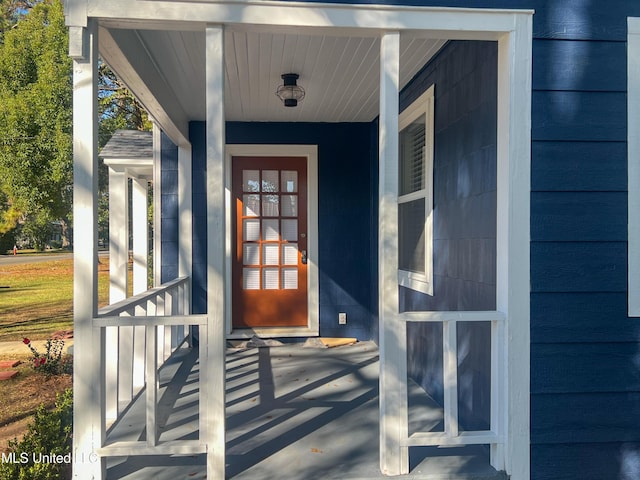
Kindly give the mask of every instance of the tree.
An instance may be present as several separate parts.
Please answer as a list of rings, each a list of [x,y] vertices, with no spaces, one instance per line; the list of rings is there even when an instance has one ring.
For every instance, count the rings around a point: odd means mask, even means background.
[[[71,131],[72,101],[71,62],[68,56],[68,38],[61,0],[44,0],[37,4],[10,29],[5,31],[0,49],[0,188],[4,201],[0,208],[0,234],[10,231],[20,222],[30,221],[37,238],[38,230],[47,229],[51,221],[58,220],[68,221],[72,199],[72,148]],[[31,6],[34,2],[8,2],[14,5]]]
[[[65,26],[61,0],[0,0],[0,245],[11,240],[19,227],[36,246],[44,247],[53,221],[62,221],[64,227],[71,221],[72,193],[72,64],[68,56],[68,34]],[[141,105],[105,63],[101,62],[99,68],[99,146],[103,146],[115,131],[120,128],[146,130],[152,128],[148,116]],[[108,209],[107,170],[102,164],[100,170],[100,199],[102,224],[108,223],[105,213]]]

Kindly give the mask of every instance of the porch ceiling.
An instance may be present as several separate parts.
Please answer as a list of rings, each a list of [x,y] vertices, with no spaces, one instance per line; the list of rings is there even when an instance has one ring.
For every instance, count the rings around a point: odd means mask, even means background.
[[[227,121],[359,122],[372,120],[379,114],[379,41],[377,37],[337,36],[321,32],[308,34],[298,31],[228,28],[225,35],[225,104]],[[152,114],[159,109],[184,130],[185,122],[205,119],[205,35],[203,31],[103,29],[101,33],[101,55],[141,100]],[[408,37],[401,40],[401,86],[405,85],[446,41]],[[289,72],[298,73],[300,77],[298,82],[306,91],[306,97],[297,108],[285,108],[274,93],[281,81],[280,74]]]

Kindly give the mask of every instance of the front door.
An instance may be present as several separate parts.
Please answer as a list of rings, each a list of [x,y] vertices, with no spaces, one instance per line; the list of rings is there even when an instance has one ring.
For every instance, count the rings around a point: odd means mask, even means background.
[[[232,243],[232,322],[234,328],[271,327],[304,327],[308,326],[307,264],[307,166],[305,157],[256,157],[234,156],[232,160],[232,232],[233,236]]]

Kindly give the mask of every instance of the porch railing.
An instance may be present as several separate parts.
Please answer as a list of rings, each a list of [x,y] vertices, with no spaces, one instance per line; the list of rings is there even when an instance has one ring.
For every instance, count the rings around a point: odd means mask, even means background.
[[[499,311],[444,311],[440,312],[405,312],[400,314],[400,319],[406,326],[410,323],[430,322],[441,323],[443,327],[442,343],[443,349],[443,394],[444,432],[415,432],[408,434],[402,443],[404,447],[415,446],[448,446],[478,444],[503,445],[505,441],[503,416],[505,411],[504,396],[505,385],[504,378],[505,355],[504,346],[505,325],[506,315]],[[478,431],[462,431],[459,427],[458,398],[458,349],[457,328],[459,322],[491,322],[491,381],[490,426],[488,430]]]
[[[166,442],[160,445],[157,421],[158,388],[158,370],[171,355],[186,342],[190,342],[189,326],[200,326],[201,338],[206,339],[207,315],[190,315],[189,278],[182,277],[155,288],[100,309],[97,317],[93,319],[93,327],[104,330],[104,347],[100,353],[102,358],[104,385],[105,416],[103,425],[107,428],[114,423],[130,404],[146,389],[146,440],[106,444],[96,452],[102,456],[164,454],[189,454],[206,452],[206,446],[197,441]],[[201,348],[200,352],[207,351]]]

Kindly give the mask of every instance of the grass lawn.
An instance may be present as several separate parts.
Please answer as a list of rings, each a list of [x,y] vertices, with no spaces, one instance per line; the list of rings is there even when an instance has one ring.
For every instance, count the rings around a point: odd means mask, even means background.
[[[10,288],[0,288],[0,342],[20,340],[25,336],[33,340],[50,338],[52,333],[62,330],[73,330],[73,259],[68,259],[25,264],[0,266],[0,286],[6,286]],[[27,424],[40,404],[50,407],[54,406],[57,394],[72,386],[72,375],[61,375],[48,378],[34,371],[31,365],[31,354],[25,345],[24,354],[12,355],[10,359],[17,359],[25,362],[16,368],[20,373],[13,379],[0,382],[0,451],[6,451],[8,440],[19,437],[25,432]],[[106,305],[108,297],[109,265],[107,256],[101,256],[99,267],[99,305]]]
[[[73,260],[47,261],[29,264],[9,265],[0,265],[0,286],[6,286],[10,288],[0,288],[0,341],[21,340],[24,336],[33,339],[48,339],[53,332],[73,329]],[[100,305],[106,304],[108,296],[108,279],[109,271],[108,256],[100,257],[99,272],[99,293]]]

